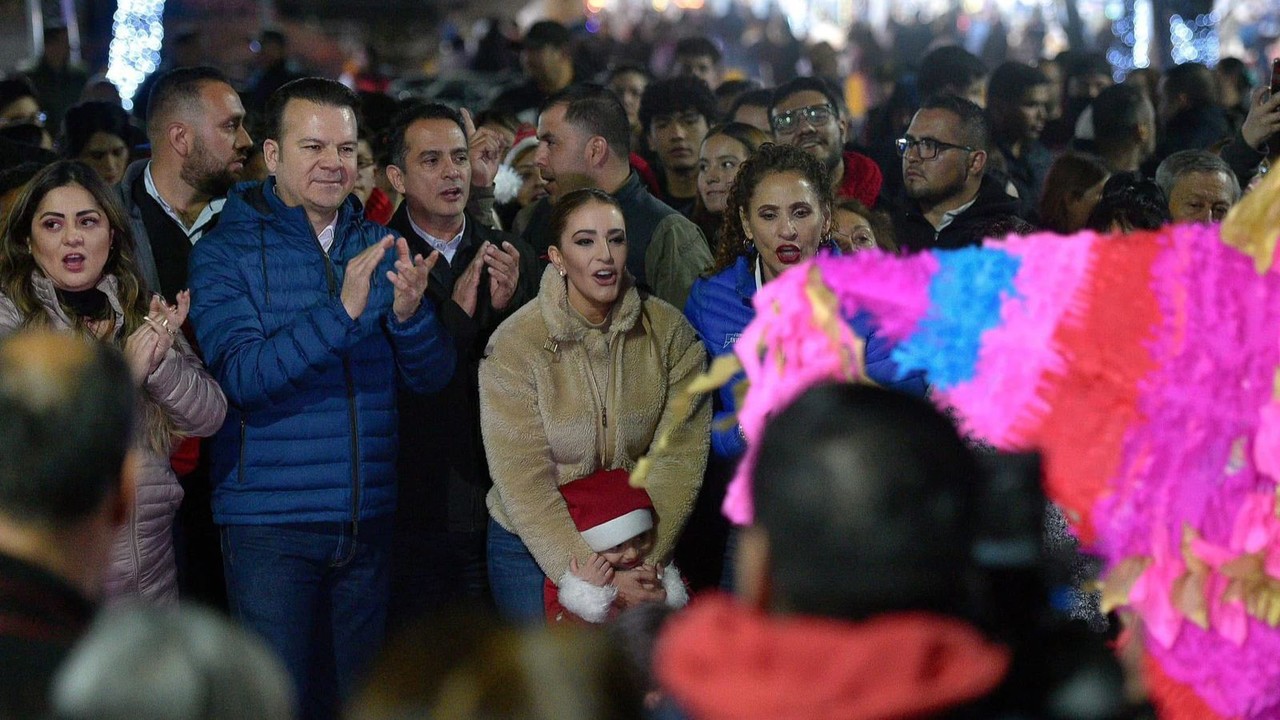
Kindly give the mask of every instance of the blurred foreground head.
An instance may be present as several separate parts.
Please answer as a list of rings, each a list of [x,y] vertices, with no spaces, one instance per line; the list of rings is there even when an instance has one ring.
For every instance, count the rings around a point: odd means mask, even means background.
[[[756,525],[745,530],[739,553],[740,592],[754,604],[780,612],[858,620],[886,612],[917,610],[954,614],[963,613],[965,576],[975,531],[974,513],[981,486],[981,467],[950,421],[927,401],[866,385],[824,384],[809,389],[771,421],[763,436],[754,476]]]
[[[122,479],[133,427],[135,386],[122,356],[109,346],[66,333],[26,331],[0,341],[0,467],[0,522],[14,522],[47,530],[63,530],[95,517],[113,497],[122,494]]]
[[[260,640],[212,611],[188,605],[175,609],[143,606],[112,609],[100,617],[66,662],[55,681],[51,697],[57,720],[285,720],[294,717],[292,685],[279,661]]]
[[[408,720],[415,717],[436,720],[639,720],[642,716],[642,694],[633,681],[619,650],[592,628],[566,627],[512,628],[486,616],[453,614],[422,622],[405,631],[389,645],[347,714],[349,720]]]

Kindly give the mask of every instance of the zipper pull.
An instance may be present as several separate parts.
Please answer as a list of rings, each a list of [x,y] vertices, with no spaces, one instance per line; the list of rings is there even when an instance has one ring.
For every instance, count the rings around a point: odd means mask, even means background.
[[[602,420],[602,424],[603,428],[608,429],[607,410],[608,409],[602,408],[601,412]]]

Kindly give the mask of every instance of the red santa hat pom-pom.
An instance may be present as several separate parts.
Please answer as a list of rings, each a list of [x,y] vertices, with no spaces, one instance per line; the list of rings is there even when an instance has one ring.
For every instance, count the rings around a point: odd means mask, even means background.
[[[645,489],[631,487],[627,470],[616,469],[599,471],[564,485],[560,489],[577,528],[593,551],[600,553],[654,528],[654,510],[652,501]]]

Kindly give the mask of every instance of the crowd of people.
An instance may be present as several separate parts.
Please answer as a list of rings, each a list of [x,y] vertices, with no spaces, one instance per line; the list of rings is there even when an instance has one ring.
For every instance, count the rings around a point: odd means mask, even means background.
[[[872,316],[853,317],[867,375],[879,388],[822,385],[779,413],[758,451],[755,526],[732,529],[717,510],[747,441],[735,418],[741,376],[691,401],[710,363],[734,351],[761,287],[815,255],[959,249],[1035,231],[1129,233],[1177,222],[1218,223],[1280,153],[1280,97],[1227,82],[1226,70],[1188,63],[1116,84],[1104,58],[1084,53],[992,66],[954,44],[931,48],[858,124],[839,79],[776,61],[757,77],[733,78],[722,45],[702,35],[681,38],[665,73],[546,19],[525,30],[517,49],[524,80],[495,90],[487,107],[462,108],[288,71],[281,34],[266,33],[274,68],[243,89],[214,67],[179,61],[147,80],[133,116],[86,78],[66,72],[0,80],[0,473],[0,718],[335,717],[563,717],[946,717],[1127,718],[1149,713],[1096,624],[1081,629],[1034,591],[1006,616],[975,607],[984,576],[970,558],[984,474],[975,451],[927,401],[929,377],[900,372]],[[493,610],[517,631],[471,615],[419,620],[461,602]],[[42,66],[66,68],[65,31],[52,28]],[[223,609],[235,622],[188,607],[194,601]],[[627,480],[644,463],[644,488]]]

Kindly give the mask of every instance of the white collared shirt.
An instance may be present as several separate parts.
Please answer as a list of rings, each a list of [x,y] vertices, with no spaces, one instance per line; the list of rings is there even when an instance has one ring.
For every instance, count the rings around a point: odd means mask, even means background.
[[[418,226],[413,221],[411,214],[409,214],[409,222],[413,231],[429,244],[433,249],[438,250],[448,263],[452,263],[453,258],[461,243],[466,226],[466,218],[464,214],[462,224],[458,233],[449,241],[440,240]]]
[[[943,214],[938,225],[935,229],[935,236],[947,227],[961,214],[969,209],[977,200],[976,194],[973,199],[967,203]]]
[[[173,208],[159,193],[154,183],[151,171],[151,164],[149,161],[144,170],[144,187],[148,194],[155,199],[165,213],[175,221],[187,236],[190,243],[194,245],[203,235],[211,221],[220,213],[226,202],[226,198],[219,198],[211,200],[196,219],[191,226],[187,225]]]
[[[334,242],[335,234],[335,230],[337,217],[335,216],[334,220],[319,233],[317,238],[322,248],[327,256]]]

